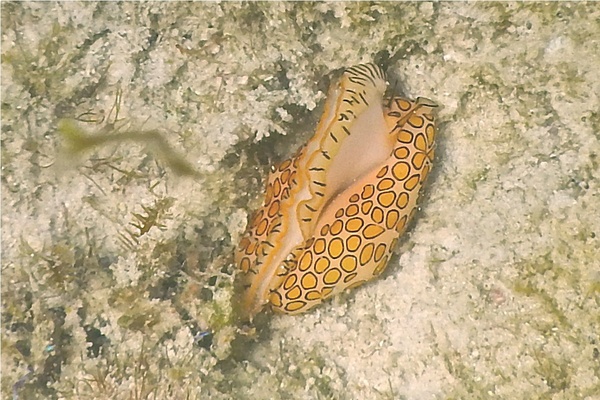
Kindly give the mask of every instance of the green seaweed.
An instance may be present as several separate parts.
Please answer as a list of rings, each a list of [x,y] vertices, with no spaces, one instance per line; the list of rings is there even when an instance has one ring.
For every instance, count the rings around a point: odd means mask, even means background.
[[[569,388],[571,384],[571,366],[569,361],[565,359],[560,359],[546,352],[537,349],[533,354],[537,363],[534,369],[542,378],[544,382],[549,388],[549,393],[558,393],[563,392]]]
[[[560,188],[577,202],[558,220],[545,202],[548,187],[525,185],[524,202],[539,202],[532,214],[507,220],[506,227],[521,224],[514,242],[532,246],[502,248],[514,262],[504,265],[466,261],[454,277],[485,296],[478,282],[483,274],[499,277],[510,292],[503,304],[477,303],[477,295],[467,301],[470,324],[454,319],[482,357],[475,365],[462,348],[440,348],[437,334],[419,344],[401,359],[424,363],[434,375],[432,396],[443,398],[592,398],[600,391],[598,337],[590,327],[599,326],[600,286],[592,268],[597,262],[596,199],[598,158],[592,138],[600,138],[600,114],[589,110],[590,62],[580,56],[594,55],[597,9],[593,3],[465,4],[450,7],[443,3],[221,3],[138,4],[132,3],[2,3],[3,52],[2,150],[3,184],[3,278],[2,393],[10,393],[14,386],[20,399],[243,398],[251,387],[254,398],[356,398],[356,393],[345,373],[361,375],[342,363],[360,360],[362,354],[346,336],[335,340],[324,323],[316,339],[308,329],[278,333],[260,325],[258,343],[227,352],[234,330],[230,304],[233,294],[231,253],[239,227],[230,220],[232,213],[244,214],[258,198],[267,167],[307,137],[317,118],[309,105],[318,90],[325,91],[330,70],[376,57],[387,62],[416,95],[424,90],[448,101],[439,118],[444,121],[440,146],[442,169],[460,188],[439,187],[442,210],[466,189],[476,202],[478,190],[494,189],[498,179],[528,179],[512,173],[513,163],[526,163],[532,175],[542,174],[541,161],[558,165]],[[121,88],[108,115],[101,111],[121,73],[126,76],[121,83],[128,96],[140,100],[128,105],[128,115],[144,118],[144,102],[182,123],[181,144],[216,172],[200,174],[171,146],[165,132],[127,129],[119,114]],[[447,268],[457,259],[434,246],[429,266],[435,279],[428,300],[448,289]],[[414,398],[404,378],[390,375],[389,390],[364,389],[367,398]],[[48,167],[55,160],[73,162],[90,154],[67,184],[57,181]],[[455,164],[455,146],[466,131],[475,158],[466,172]],[[568,38],[563,59],[547,63],[544,52],[548,42]],[[191,202],[161,167],[194,179]],[[507,344],[518,359],[496,361],[493,354]],[[356,327],[356,321],[322,312],[319,318]],[[583,109],[580,115],[555,111],[556,101]],[[72,118],[64,136],[54,134],[58,118]],[[395,311],[387,304],[378,310],[383,319],[369,322],[390,327],[385,318]],[[456,258],[469,257],[470,243],[458,241]],[[436,226],[461,224],[442,211]],[[283,123],[274,109],[283,107],[294,120]],[[453,318],[466,318],[463,309],[441,311]],[[539,146],[544,127],[551,133],[545,146]],[[456,131],[461,121],[468,121],[473,130]],[[488,118],[484,129],[475,129],[479,120]],[[272,121],[288,133],[270,130]],[[340,345],[348,351],[341,357],[335,354]],[[442,330],[453,322],[435,321]],[[60,139],[67,144],[56,158]],[[130,149],[143,160],[128,159]],[[426,351],[438,345],[433,358]],[[406,374],[416,371],[407,363]]]
[[[199,176],[199,173],[194,169],[192,165],[174,150],[170,146],[162,134],[158,130],[142,131],[127,131],[123,132],[113,131],[106,131],[99,134],[91,134],[76,125],[74,120],[63,119],[59,122],[58,131],[66,143],[66,154],[69,156],[77,156],[84,152],[99,147],[115,143],[120,143],[130,141],[145,145],[148,149],[154,153],[172,169],[177,174],[183,176]]]

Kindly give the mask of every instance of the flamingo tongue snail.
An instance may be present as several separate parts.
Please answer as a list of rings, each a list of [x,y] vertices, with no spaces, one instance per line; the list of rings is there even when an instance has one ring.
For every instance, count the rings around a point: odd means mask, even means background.
[[[243,291],[240,306],[242,317],[250,320],[267,304],[276,311],[291,314],[302,313],[343,290],[358,286],[378,275],[384,270],[398,239],[415,213],[420,190],[432,166],[435,132],[432,110],[436,105],[422,97],[412,101],[395,96],[383,99],[387,84],[384,71],[372,63],[348,68],[330,90],[323,114],[313,137],[290,158],[277,166],[269,176],[264,204],[252,217],[236,252],[236,262],[240,268]]]

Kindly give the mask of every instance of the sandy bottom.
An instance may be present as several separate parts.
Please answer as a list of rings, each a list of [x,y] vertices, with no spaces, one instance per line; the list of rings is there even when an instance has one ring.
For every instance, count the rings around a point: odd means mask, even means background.
[[[600,111],[600,5],[596,3],[379,3],[221,3],[2,3],[2,398],[26,399],[437,399],[463,398],[597,399],[600,392]],[[382,278],[297,317],[264,315],[251,332],[239,330],[231,310],[235,299],[233,253],[250,212],[260,203],[269,166],[289,155],[311,135],[323,104],[331,70],[373,60],[386,63],[394,84],[409,97],[424,96],[440,104],[437,161],[414,225],[399,243],[398,251]],[[63,118],[76,120],[75,130],[58,132],[57,127]]]

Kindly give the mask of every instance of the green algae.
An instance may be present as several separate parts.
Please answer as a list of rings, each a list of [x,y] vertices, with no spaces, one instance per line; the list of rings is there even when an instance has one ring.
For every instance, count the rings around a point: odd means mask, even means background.
[[[84,152],[89,151],[99,146],[105,146],[113,143],[132,142],[140,143],[152,150],[178,175],[187,176],[193,176],[199,174],[186,159],[171,148],[161,132],[157,131],[106,131],[96,134],[91,134],[78,127],[73,120],[60,120],[58,124],[58,131],[66,142],[66,156],[77,156]]]
[[[597,148],[588,138],[598,138],[599,114],[585,108],[594,76],[586,67],[597,13],[593,4],[456,4],[284,3],[144,5],[102,3],[74,5],[3,3],[3,116],[3,280],[2,391],[8,394],[18,381],[20,398],[231,398],[252,391],[254,398],[417,398],[413,388],[433,383],[429,396],[440,398],[568,398],[592,396],[599,391],[598,337],[590,327],[599,325],[600,287],[594,272],[599,231],[591,216],[597,215]],[[347,65],[371,60],[378,55],[408,83],[408,92],[440,98],[440,173],[423,217],[405,252],[408,257],[424,250],[427,263],[418,267],[432,275],[430,290],[404,308],[389,300],[411,292],[411,276],[390,291],[376,283],[354,295],[346,317],[338,318],[341,303],[325,306],[317,313],[295,319],[274,318],[265,324],[256,344],[230,348],[237,333],[231,305],[234,297],[232,252],[247,214],[259,200],[268,167],[311,134],[328,72]],[[438,331],[449,331],[450,344],[433,334],[425,339],[399,316],[423,311],[413,321],[432,318]],[[557,35],[569,38],[561,50],[575,50],[576,60],[546,61],[544,50]],[[505,222],[493,236],[476,219],[499,212]],[[379,330],[395,338],[366,358],[359,344],[374,346]],[[457,241],[441,244],[425,233],[444,227]],[[518,185],[525,206],[499,189],[503,183]],[[71,169],[57,178],[50,167],[64,156]],[[498,280],[507,290],[492,302],[491,297],[488,281]],[[462,182],[468,191],[468,201],[459,201],[461,187],[448,188],[445,181]],[[404,373],[383,366],[393,352]],[[351,336],[361,321],[371,327],[369,335]],[[137,129],[150,114],[158,115],[152,129]],[[560,195],[577,202],[567,206],[549,204]],[[61,125],[63,136],[56,135],[61,117],[77,121],[77,125]],[[501,207],[504,200],[520,212],[511,215]],[[468,162],[461,166],[457,147],[468,153]],[[71,142],[71,153],[59,153],[64,142]],[[26,26],[39,26],[40,34],[27,33]],[[567,151],[576,151],[579,162],[569,160]],[[476,215],[469,220],[455,204]],[[344,335],[335,336],[340,323],[347,327]],[[278,109],[286,110],[293,120],[285,121]],[[370,319],[364,314],[375,310],[383,315]],[[554,129],[548,138],[539,136],[543,129]],[[397,267],[387,283],[403,272]],[[381,305],[372,306],[370,292]],[[429,369],[413,373],[422,364]]]

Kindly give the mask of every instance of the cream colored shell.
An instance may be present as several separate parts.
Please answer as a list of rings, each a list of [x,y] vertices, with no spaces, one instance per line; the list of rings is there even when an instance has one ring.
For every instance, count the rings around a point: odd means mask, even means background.
[[[348,68],[330,91],[323,116],[312,139],[293,156],[279,165],[269,176],[264,204],[253,216],[236,252],[236,261],[241,269],[243,292],[240,307],[243,318],[250,319],[268,303],[274,310],[292,314],[303,312],[345,289],[358,286],[384,271],[397,240],[415,213],[420,190],[431,168],[433,160],[435,133],[432,102],[422,98],[412,101],[397,97],[383,99],[386,86],[385,74],[377,65],[367,64]]]

